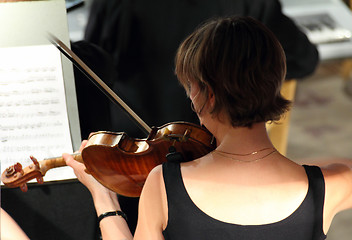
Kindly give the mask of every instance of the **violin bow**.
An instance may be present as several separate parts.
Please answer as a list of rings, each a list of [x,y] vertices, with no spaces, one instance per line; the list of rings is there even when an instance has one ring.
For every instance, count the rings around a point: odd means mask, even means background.
[[[150,133],[152,129],[131,109],[116,93],[87,66],[78,56],[61,41],[58,38],[51,34],[49,34],[49,41],[57,47],[63,55],[67,57],[81,72],[85,75],[115,104],[121,107],[128,115],[131,119],[135,121],[138,126],[141,130],[147,134],[151,134]]]

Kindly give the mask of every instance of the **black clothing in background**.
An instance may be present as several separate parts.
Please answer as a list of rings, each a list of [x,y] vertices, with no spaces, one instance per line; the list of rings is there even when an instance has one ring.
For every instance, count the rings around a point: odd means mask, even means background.
[[[218,16],[237,15],[251,16],[259,20],[271,29],[278,38],[286,53],[288,66],[287,79],[304,77],[312,73],[319,61],[317,49],[298,28],[291,19],[283,15],[280,3],[276,0],[156,0],[152,1],[126,0],[95,0],[92,4],[91,11],[85,34],[85,40],[98,45],[112,55],[116,72],[116,76],[114,80],[114,89],[143,120],[151,126],[158,126],[173,121],[181,120],[193,122],[199,122],[191,109],[183,89],[178,83],[174,74],[174,57],[179,44],[189,34],[201,23],[210,18]],[[112,122],[115,131],[125,131],[134,137],[139,136],[137,127],[114,107]]]
[[[111,124],[110,109],[109,105],[110,101],[105,95],[94,83],[89,80],[89,78],[76,67],[74,67],[75,84],[81,131],[81,138],[86,140],[91,132],[102,131],[110,131],[112,126]],[[113,71],[112,58],[103,50],[100,47],[85,41],[71,42],[71,48],[74,53],[105,82],[108,86],[112,86]]]

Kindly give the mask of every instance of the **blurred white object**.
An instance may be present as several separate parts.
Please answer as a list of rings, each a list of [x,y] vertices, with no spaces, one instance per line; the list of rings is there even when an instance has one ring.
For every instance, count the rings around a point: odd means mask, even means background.
[[[321,60],[326,60],[342,58],[352,58],[352,13],[346,4],[341,0],[280,0],[283,6],[283,10],[285,14],[293,19],[303,30],[311,41],[317,45]]]

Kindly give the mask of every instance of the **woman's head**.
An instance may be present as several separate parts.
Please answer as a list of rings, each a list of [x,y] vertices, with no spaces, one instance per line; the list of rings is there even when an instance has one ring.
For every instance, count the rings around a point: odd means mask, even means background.
[[[281,96],[280,89],[286,73],[285,55],[280,44],[272,32],[259,22],[249,17],[227,17],[208,21],[196,30],[180,45],[176,57],[176,74],[181,84],[188,90],[191,84],[196,84],[200,90],[199,94],[206,98],[212,93],[216,98],[211,112],[215,117],[222,113],[226,115],[232,126],[237,127],[242,126],[249,127],[254,123],[278,120],[283,113],[287,110],[290,103]]]

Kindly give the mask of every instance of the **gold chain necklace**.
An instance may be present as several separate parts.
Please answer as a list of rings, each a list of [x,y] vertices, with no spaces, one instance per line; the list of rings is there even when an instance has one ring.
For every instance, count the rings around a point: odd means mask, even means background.
[[[266,148],[246,154],[239,154],[224,152],[216,149],[211,152],[219,155],[224,157],[229,158],[236,161],[246,163],[251,163],[256,162],[265,158],[276,152],[277,152],[277,150],[273,148]],[[269,149],[273,149],[274,150],[265,155],[259,158],[254,159],[250,160],[244,160],[238,159],[227,155],[240,156],[247,156],[254,155],[258,153],[264,151]]]
[[[275,149],[272,147],[268,148],[264,148],[250,153],[244,154],[239,154],[226,152],[219,150],[216,149],[213,151],[217,151],[216,152],[230,155],[239,156],[245,156],[254,155],[260,152],[271,149]]]

